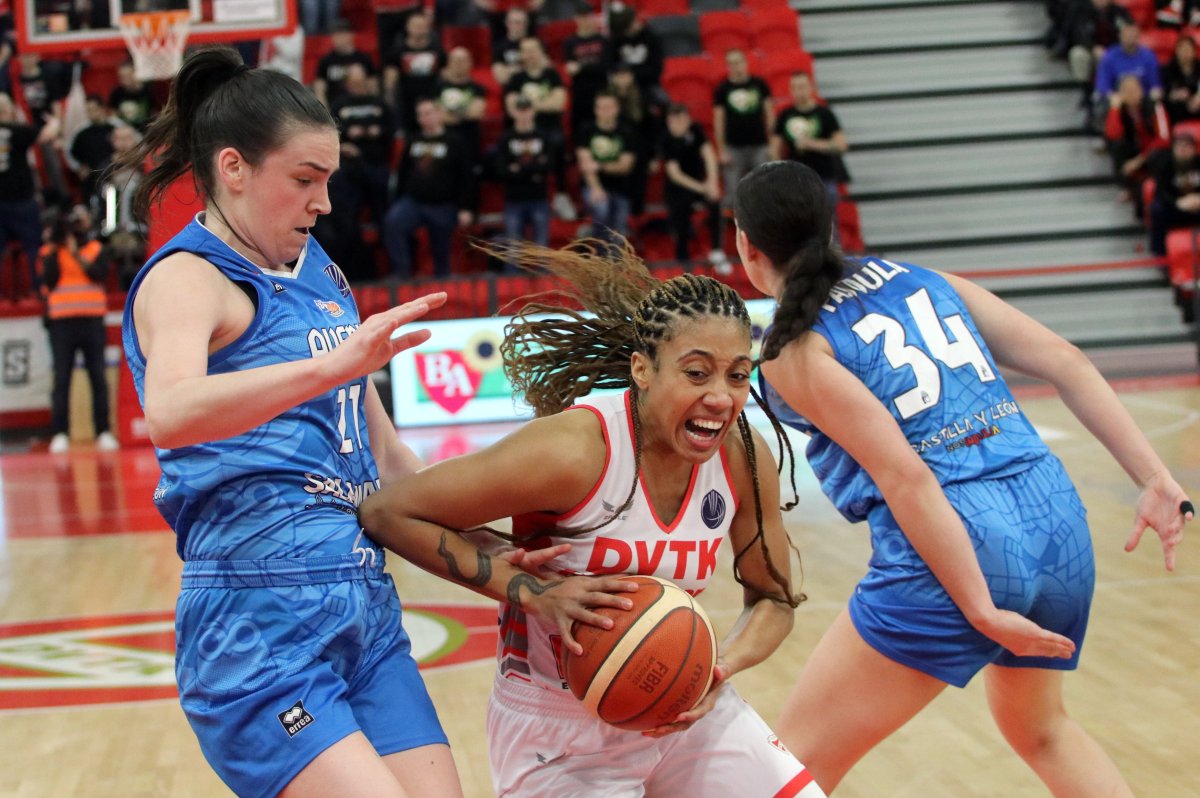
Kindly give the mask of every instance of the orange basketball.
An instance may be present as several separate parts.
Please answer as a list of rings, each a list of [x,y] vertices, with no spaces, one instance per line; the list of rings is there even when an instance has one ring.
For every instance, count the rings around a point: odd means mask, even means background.
[[[709,689],[716,658],[715,637],[710,623],[700,605],[686,592],[668,580],[646,576],[628,576],[640,586],[636,593],[623,594],[634,602],[630,611],[602,607],[596,611],[613,619],[614,627],[608,630],[576,623],[572,632],[584,651],[579,657],[563,649],[563,671],[572,693],[603,721],[623,729],[643,731],[671,722],[681,713],[694,707]]]

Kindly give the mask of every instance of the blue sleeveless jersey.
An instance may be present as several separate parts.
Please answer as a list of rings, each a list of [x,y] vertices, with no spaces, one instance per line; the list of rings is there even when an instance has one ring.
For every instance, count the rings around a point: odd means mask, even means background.
[[[1019,408],[960,297],[942,276],[917,266],[870,258],[848,261],[846,275],[834,288],[812,329],[828,341],[838,362],[860,379],[889,409],[915,451],[921,456],[943,486],[983,478],[996,478],[1019,473],[1035,464],[1049,451]],[[787,405],[759,372],[763,397],[782,422],[811,436],[806,455],[825,493],[849,521],[865,520],[884,500],[869,475],[836,443]]]
[[[370,450],[364,404],[367,378],[359,378],[309,400],[254,429],[231,438],[174,449],[156,449],[163,474],[154,495],[155,504],[177,535],[177,550],[184,560],[287,558],[350,552],[360,530],[356,520],[357,504],[378,487],[378,473]],[[359,326],[358,310],[342,272],[311,237],[291,275],[263,272],[204,227],[197,217],[145,264],[129,290],[123,320],[123,343],[140,401],[144,404],[145,361],[132,322],[132,308],[143,278],[161,259],[180,250],[193,253],[213,264],[229,279],[254,290],[256,315],[243,335],[208,359],[208,374],[221,374],[327,355]]]

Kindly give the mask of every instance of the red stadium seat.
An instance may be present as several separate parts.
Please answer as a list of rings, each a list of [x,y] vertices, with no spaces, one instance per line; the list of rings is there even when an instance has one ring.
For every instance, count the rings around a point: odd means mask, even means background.
[[[560,64],[565,63],[564,52],[565,41],[576,32],[576,24],[573,18],[563,20],[549,20],[538,25],[537,36],[542,42],[548,56],[553,63]]]
[[[1167,250],[1168,272],[1171,284],[1177,288],[1191,292],[1197,273],[1200,273],[1200,240],[1196,239],[1200,231],[1194,228],[1184,228],[1170,231],[1167,236]]]
[[[716,62],[709,55],[669,57],[665,60],[661,84],[672,100],[687,105],[694,120],[706,126],[711,124],[713,91],[718,81]]]
[[[767,9],[771,9],[789,6],[788,0],[741,0],[740,6],[746,13],[756,13],[760,10]]]
[[[790,97],[790,79],[796,72],[804,72],[812,76],[815,83],[814,66],[814,60],[810,53],[797,49],[786,51],[768,53],[762,60],[763,70],[760,74],[767,81],[772,97]]]
[[[1139,37],[1139,42],[1153,52],[1161,65],[1165,65],[1172,57],[1175,45],[1179,37],[1179,31],[1167,29],[1150,29],[1142,31]]]
[[[486,25],[477,26],[445,26],[442,31],[442,45],[447,52],[456,47],[464,47],[471,52],[474,67],[490,67],[492,54],[491,49],[491,31]]]
[[[786,51],[800,48],[799,20],[797,14],[789,8],[780,8],[756,10],[750,16],[750,29],[754,48],[768,52]]]
[[[1129,11],[1134,21],[1143,29],[1151,28],[1155,26],[1155,20],[1156,10],[1154,0],[1117,0],[1117,4],[1122,6]]]
[[[688,0],[638,0],[633,5],[644,18],[672,15],[689,15],[691,11]]]
[[[723,57],[726,52],[736,49],[744,51],[750,49],[751,41],[746,14],[740,11],[714,11],[700,16],[699,23],[701,44],[704,51],[718,57]]]

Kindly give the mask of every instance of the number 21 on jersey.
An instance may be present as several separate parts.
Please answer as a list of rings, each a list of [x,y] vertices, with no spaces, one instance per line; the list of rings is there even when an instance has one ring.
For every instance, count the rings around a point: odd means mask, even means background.
[[[852,330],[868,346],[882,335],[883,354],[893,369],[910,368],[916,380],[916,386],[896,396],[893,401],[902,418],[907,419],[936,405],[941,399],[942,386],[941,375],[935,359],[952,369],[970,365],[981,382],[992,382],[996,377],[978,342],[968,329],[959,313],[940,318],[926,289],[922,288],[905,299],[911,317],[925,344],[925,350],[908,342],[904,325],[896,319],[879,313],[869,313],[852,326]],[[955,339],[949,341],[947,329]]]

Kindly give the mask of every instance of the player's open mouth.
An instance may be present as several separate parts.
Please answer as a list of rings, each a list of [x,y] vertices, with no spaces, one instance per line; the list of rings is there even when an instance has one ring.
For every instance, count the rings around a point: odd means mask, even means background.
[[[684,427],[687,437],[696,445],[706,447],[719,438],[726,425],[725,421],[712,419],[694,418],[685,421]]]

